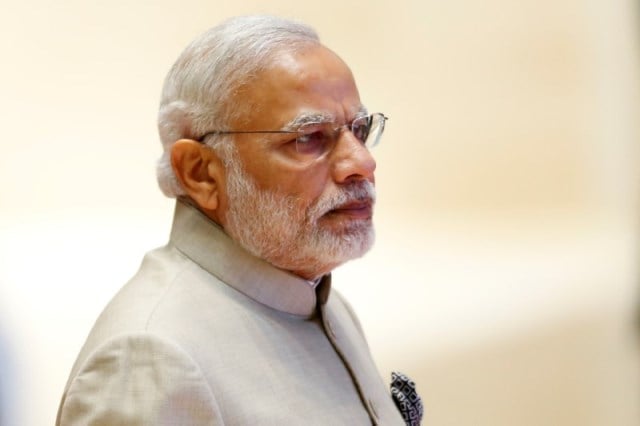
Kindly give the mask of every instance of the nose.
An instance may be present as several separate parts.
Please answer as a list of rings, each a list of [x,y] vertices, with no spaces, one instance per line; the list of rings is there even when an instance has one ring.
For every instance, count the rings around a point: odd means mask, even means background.
[[[338,183],[346,183],[352,180],[368,180],[374,183],[374,172],[376,167],[376,163],[368,148],[360,141],[348,129],[344,129],[339,136],[333,153],[332,170],[334,180]]]

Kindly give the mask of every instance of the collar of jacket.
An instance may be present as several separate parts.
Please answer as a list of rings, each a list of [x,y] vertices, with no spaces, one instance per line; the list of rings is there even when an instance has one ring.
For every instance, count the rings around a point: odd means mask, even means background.
[[[174,219],[170,239],[170,243],[199,266],[225,283],[252,299],[275,310],[305,318],[310,318],[315,314],[317,303],[326,304],[331,286],[331,277],[327,274],[315,289],[308,281],[289,272],[277,268],[265,261],[250,254],[229,237],[220,226],[187,201],[178,199],[176,203]]]

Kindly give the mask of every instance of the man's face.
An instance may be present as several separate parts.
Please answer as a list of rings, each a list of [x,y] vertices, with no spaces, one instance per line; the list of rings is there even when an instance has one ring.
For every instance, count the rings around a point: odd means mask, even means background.
[[[373,243],[372,211],[374,200],[374,178],[375,162],[367,149],[349,131],[342,131],[329,151],[322,155],[300,158],[293,134],[236,134],[235,150],[227,167],[226,192],[221,195],[221,222],[226,231],[237,241],[254,254],[281,268],[310,279],[326,273],[341,263],[364,254]],[[340,125],[350,122],[363,111],[358,92],[350,70],[332,51],[317,45],[296,55],[282,54],[277,65],[265,71],[249,86],[240,91],[238,101],[249,106],[249,118],[233,124],[232,130],[280,130],[295,121],[315,115]]]

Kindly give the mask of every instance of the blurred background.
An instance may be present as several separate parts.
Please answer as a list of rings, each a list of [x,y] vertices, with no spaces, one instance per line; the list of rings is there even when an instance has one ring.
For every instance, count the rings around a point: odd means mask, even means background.
[[[351,65],[367,107],[391,116],[383,143],[376,151],[378,165],[377,246],[364,259],[342,266],[334,275],[335,286],[350,299],[363,324],[378,366],[388,382],[393,369],[413,377],[426,405],[425,425],[524,426],[556,425],[633,426],[640,424],[639,273],[638,239],[640,224],[639,66],[640,10],[632,0],[471,0],[325,1],[304,4],[291,0],[215,2],[202,0],[93,2],[32,0],[3,3],[0,18],[0,81],[2,134],[0,156],[0,425],[53,425],[59,399],[74,359],[100,310],[136,270],[144,252],[167,242],[173,204],[157,190],[153,166],[161,151],[155,123],[162,79],[181,50],[193,37],[228,16],[250,13],[269,13],[300,19],[316,27],[323,41]]]

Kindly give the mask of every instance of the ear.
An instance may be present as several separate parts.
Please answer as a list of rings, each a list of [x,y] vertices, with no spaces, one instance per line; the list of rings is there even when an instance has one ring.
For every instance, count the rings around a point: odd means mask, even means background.
[[[216,209],[220,207],[221,191],[224,191],[224,166],[213,150],[201,143],[190,139],[182,139],[175,142],[171,150],[171,163],[175,174],[180,183],[191,199],[197,203],[199,207],[211,214],[215,214]]]

